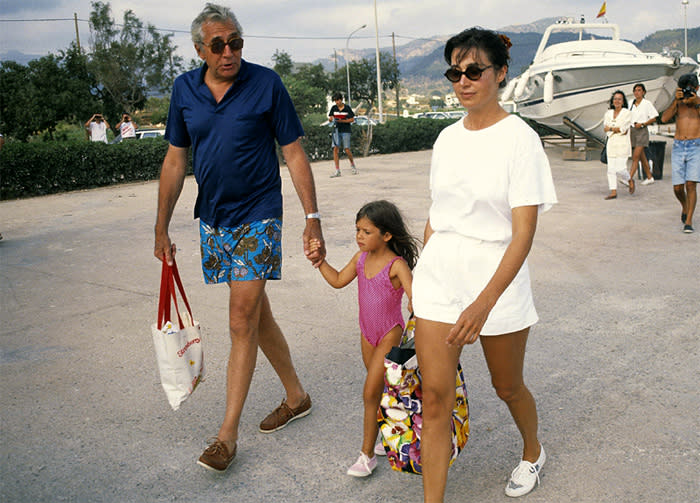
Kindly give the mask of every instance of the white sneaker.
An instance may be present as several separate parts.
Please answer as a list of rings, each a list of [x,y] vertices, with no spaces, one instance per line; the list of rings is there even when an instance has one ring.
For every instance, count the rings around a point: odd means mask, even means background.
[[[540,481],[539,475],[546,460],[546,455],[543,447],[541,444],[541,452],[537,460],[534,464],[525,460],[521,460],[519,464],[512,472],[504,493],[510,497],[517,497],[525,495],[532,491]]]
[[[341,177],[341,172],[340,170],[336,170],[334,174],[329,176],[331,177],[329,178],[334,178]]]
[[[358,173],[358,171],[356,167],[354,166],[356,165],[352,165],[351,167],[352,173],[353,175],[357,175]]]
[[[380,456],[386,456],[387,454],[382,442],[380,441],[375,445],[374,450],[375,455]]]
[[[619,179],[620,183],[628,187],[629,187],[629,179]]]
[[[653,178],[648,178],[641,182],[641,185],[649,185],[654,183],[655,181],[655,179]]]
[[[376,456],[369,458],[365,454],[361,452],[356,462],[347,470],[347,474],[351,476],[358,477],[366,477],[372,474],[377,465],[377,461]]]

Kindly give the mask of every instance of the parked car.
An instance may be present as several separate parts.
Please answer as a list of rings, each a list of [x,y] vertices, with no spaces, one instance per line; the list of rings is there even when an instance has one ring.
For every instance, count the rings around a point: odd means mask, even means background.
[[[374,119],[368,118],[367,116],[363,115],[358,115],[360,116],[355,116],[355,124],[360,125],[365,125],[369,124],[376,125],[377,123],[378,122]]]
[[[449,118],[446,112],[425,112],[421,118],[434,119],[445,119]]]
[[[136,131],[137,139],[148,138],[162,137],[165,133],[165,129],[152,129],[148,130],[140,130]]]
[[[455,111],[441,112],[438,111],[434,112],[426,112],[413,114],[411,117],[415,118],[428,119],[455,119],[463,117],[467,113],[464,111]]]
[[[352,124],[363,126],[366,126],[368,123],[376,126],[377,121],[368,117],[364,115],[359,115],[354,117],[356,121]],[[324,126],[329,126],[329,127],[333,126],[333,121],[325,121],[319,125]]]
[[[162,137],[165,133],[165,129],[140,129],[135,132],[136,139]],[[113,144],[120,143],[122,140],[121,134],[119,134],[109,143]]]

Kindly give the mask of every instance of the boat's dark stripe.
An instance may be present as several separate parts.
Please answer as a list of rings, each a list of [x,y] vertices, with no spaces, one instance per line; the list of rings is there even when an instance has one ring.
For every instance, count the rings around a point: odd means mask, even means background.
[[[620,82],[613,84],[604,85],[596,87],[562,93],[557,94],[553,96],[553,100],[595,91],[605,90],[606,89],[617,88],[633,84],[639,82],[636,80],[631,80],[633,81]],[[533,106],[544,102],[543,97],[538,99],[519,103],[515,101],[518,107]]]

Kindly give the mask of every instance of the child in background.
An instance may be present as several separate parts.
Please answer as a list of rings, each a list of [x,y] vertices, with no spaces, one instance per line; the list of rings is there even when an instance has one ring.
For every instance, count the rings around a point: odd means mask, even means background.
[[[356,217],[356,239],[359,249],[347,265],[338,272],[324,260],[319,269],[325,280],[335,288],[343,288],[358,277],[359,322],[362,335],[361,340],[362,357],[367,373],[363,391],[364,409],[364,426],[363,441],[360,456],[347,472],[350,476],[363,477],[371,475],[377,464],[376,454],[385,454],[382,444],[375,445],[378,433],[377,414],[384,385],[384,358],[391,348],[399,343],[405,324],[401,307],[403,293],[407,293],[411,310],[411,293],[412,271],[418,257],[418,246],[416,241],[408,232],[399,211],[393,203],[382,200],[368,203],[359,210]],[[312,251],[321,245],[313,239],[311,243]]]

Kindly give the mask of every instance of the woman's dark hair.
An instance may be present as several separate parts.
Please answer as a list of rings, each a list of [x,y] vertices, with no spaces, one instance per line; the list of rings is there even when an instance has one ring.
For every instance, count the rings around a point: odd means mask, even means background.
[[[623,100],[623,104],[622,108],[626,108],[625,109],[629,107],[628,102],[625,95],[622,91],[618,89],[612,93],[611,97],[609,101],[609,109],[614,109],[613,101],[616,94],[620,94],[622,96]]]
[[[459,50],[457,57],[457,61],[461,60],[468,52],[474,49],[481,51],[487,56],[495,71],[499,71],[502,67],[508,67],[510,58],[509,49],[512,45],[509,38],[504,35],[500,35],[491,30],[484,29],[480,27],[472,27],[450,38],[445,45],[444,53],[444,57],[448,65],[452,65],[452,55],[455,49]],[[499,85],[501,88],[506,86],[506,78]]]
[[[389,248],[395,253],[406,261],[410,269],[413,269],[416,264],[419,253],[417,240],[409,234],[399,210],[393,203],[385,200],[380,200],[366,203],[358,212],[356,216],[356,223],[362,218],[367,218],[383,234],[389,232],[392,236],[388,243]]]
[[[644,84],[642,83],[636,83],[633,87],[633,91],[637,89],[635,88],[639,88],[638,87],[642,89],[645,94],[646,94],[646,89]]]

